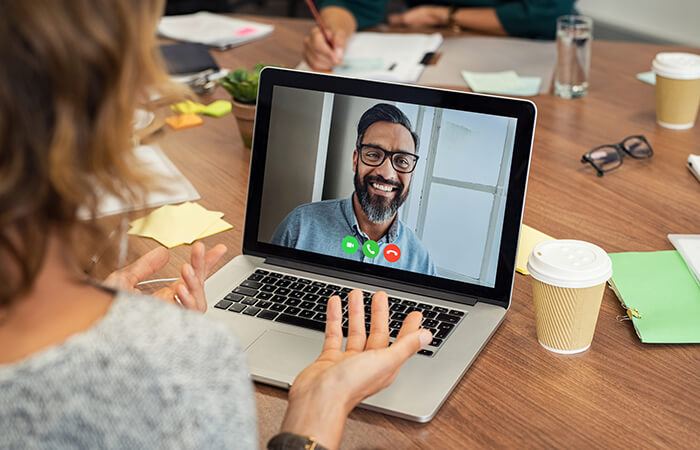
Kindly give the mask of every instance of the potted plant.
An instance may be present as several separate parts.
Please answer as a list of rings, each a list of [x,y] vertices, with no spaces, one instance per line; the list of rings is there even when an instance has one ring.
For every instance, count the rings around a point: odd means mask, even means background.
[[[239,68],[229,73],[224,77],[218,80],[219,84],[225,88],[233,98],[233,106],[232,111],[236,119],[246,149],[251,147],[255,114],[259,76],[260,72],[267,64],[259,63],[254,67],[252,73],[243,68]]]

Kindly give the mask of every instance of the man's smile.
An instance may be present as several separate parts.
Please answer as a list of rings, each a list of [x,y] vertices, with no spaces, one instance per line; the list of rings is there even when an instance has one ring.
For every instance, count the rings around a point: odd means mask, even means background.
[[[369,185],[375,190],[379,192],[376,192],[380,195],[392,193],[398,189],[397,186],[390,185],[376,182],[369,183],[371,184]]]
[[[396,197],[396,195],[400,195],[400,191],[403,190],[403,184],[397,181],[386,179],[380,176],[372,175],[365,176],[365,185],[368,192],[377,197],[380,197],[388,199]]]

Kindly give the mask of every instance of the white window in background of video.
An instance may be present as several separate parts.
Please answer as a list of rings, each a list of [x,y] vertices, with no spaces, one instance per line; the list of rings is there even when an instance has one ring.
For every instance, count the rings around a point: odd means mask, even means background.
[[[418,106],[415,120],[422,144],[422,153],[427,159],[416,171],[413,189],[400,216],[408,226],[413,227],[434,258],[439,276],[489,286],[494,285],[505,207],[505,203],[514,142],[516,120],[511,118]]]

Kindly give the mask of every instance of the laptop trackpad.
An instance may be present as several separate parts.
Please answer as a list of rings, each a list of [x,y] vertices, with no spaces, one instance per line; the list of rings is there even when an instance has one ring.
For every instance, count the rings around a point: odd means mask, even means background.
[[[324,337],[320,333],[318,338],[308,337],[272,330],[268,330],[247,349],[249,369],[256,380],[273,384],[290,386],[297,375],[320,355]]]

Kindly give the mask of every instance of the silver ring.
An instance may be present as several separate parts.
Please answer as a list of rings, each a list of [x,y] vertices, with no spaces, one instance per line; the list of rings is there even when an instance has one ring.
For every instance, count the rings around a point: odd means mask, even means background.
[[[174,298],[177,303],[182,307],[184,308],[184,306],[181,300],[177,294],[174,294]]]

